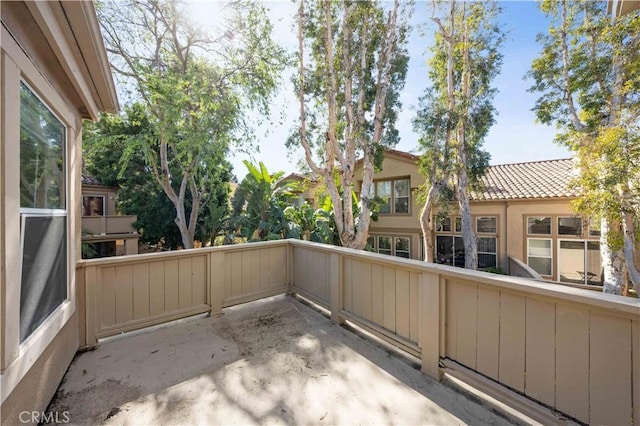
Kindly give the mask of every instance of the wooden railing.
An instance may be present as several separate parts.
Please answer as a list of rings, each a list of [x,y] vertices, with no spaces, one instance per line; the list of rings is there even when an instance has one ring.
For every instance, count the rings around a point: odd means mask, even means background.
[[[126,216],[83,216],[81,220],[83,232],[95,235],[122,234],[134,233],[138,231],[133,226],[137,219],[137,216],[133,215]]]
[[[444,370],[499,397],[508,394],[512,404],[544,421],[558,421],[554,416],[545,418],[545,411],[535,401],[583,422],[593,424],[640,424],[640,300],[632,299],[519,278],[461,269],[293,240],[293,290],[325,306],[336,321],[349,320],[408,352],[421,357],[423,371],[438,379]]]
[[[83,301],[80,312],[85,318],[81,331],[81,346],[94,346],[98,339],[206,312],[219,313],[223,307],[285,292],[287,288],[286,264],[288,245],[285,240],[271,243],[241,245],[106,258],[82,261],[78,263],[77,269],[79,300]]]
[[[600,424],[640,424],[640,301],[524,279],[473,271],[296,240],[282,241],[83,261],[78,266],[81,312],[85,319],[82,335],[84,345],[93,345],[99,338],[203,312],[219,312],[223,307],[290,291],[299,294],[330,310],[332,319],[340,323],[350,321],[422,360],[422,370],[438,380],[444,371],[485,390],[546,422],[558,421],[544,406],[585,423]]]

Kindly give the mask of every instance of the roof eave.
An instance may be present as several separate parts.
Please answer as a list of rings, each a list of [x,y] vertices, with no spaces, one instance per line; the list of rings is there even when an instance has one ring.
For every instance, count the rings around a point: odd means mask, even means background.
[[[114,83],[98,23],[93,3],[89,1],[69,1],[65,2],[24,2],[46,37],[48,42],[84,105],[83,117],[97,120],[100,112],[117,112],[119,107]]]

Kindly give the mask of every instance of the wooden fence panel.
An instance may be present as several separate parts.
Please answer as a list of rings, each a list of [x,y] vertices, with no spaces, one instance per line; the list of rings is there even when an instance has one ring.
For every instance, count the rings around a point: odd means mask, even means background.
[[[525,297],[504,292],[502,292],[500,306],[500,350],[499,381],[504,384],[524,393],[525,353]]]
[[[591,312],[589,341],[590,363],[589,386],[590,408],[589,424],[630,424],[632,420],[632,400],[628,397],[632,394],[631,373],[631,321],[627,319]]]
[[[499,346],[500,314],[500,292],[496,290],[480,287],[478,291],[477,326],[477,344],[476,365],[479,372],[487,376],[498,379],[499,371]]]
[[[589,423],[589,315],[587,311],[572,307],[558,305],[556,309],[556,340],[555,344],[556,356],[556,406],[561,408],[563,412],[584,422]]]
[[[554,406],[555,400],[555,304],[544,301],[526,298],[526,361],[525,394],[550,406]]]

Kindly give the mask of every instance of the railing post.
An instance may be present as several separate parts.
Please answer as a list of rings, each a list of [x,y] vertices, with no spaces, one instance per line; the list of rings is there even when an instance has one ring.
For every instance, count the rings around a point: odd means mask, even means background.
[[[343,288],[344,288],[342,268],[342,255],[335,253],[330,253],[330,267],[329,271],[330,287],[331,318],[331,319],[339,324],[344,323],[344,319],[341,314],[343,303]]]
[[[78,302],[84,305],[79,309],[80,321],[84,323],[84,333],[80,333],[81,340],[80,345],[85,348],[97,345],[96,330],[96,325],[98,314],[96,300],[96,291],[98,284],[98,268],[95,266],[90,266],[79,269],[81,278],[77,282],[80,288],[78,294]]]
[[[421,370],[438,381],[442,380],[442,372],[439,365],[440,359],[441,319],[445,317],[441,311],[440,298],[440,280],[438,274],[424,272],[420,274],[420,279],[418,292],[419,326],[419,345],[422,351],[422,366]]]
[[[293,290],[293,286],[294,268],[295,266],[293,260],[293,256],[294,246],[291,240],[285,240],[287,245],[286,246],[286,258],[285,260],[286,264],[284,265],[286,273],[286,281],[287,289],[286,294],[292,294]]]
[[[224,296],[225,260],[225,253],[222,251],[210,252],[209,268],[207,280],[208,292],[208,303],[211,309],[211,315],[216,315],[221,313]]]

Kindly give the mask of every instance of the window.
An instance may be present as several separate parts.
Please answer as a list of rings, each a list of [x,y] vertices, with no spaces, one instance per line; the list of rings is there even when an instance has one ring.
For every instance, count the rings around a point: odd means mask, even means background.
[[[409,214],[410,198],[410,188],[409,179],[400,179],[396,180],[376,181],[372,186],[372,194],[369,196],[378,196],[382,201],[380,208],[379,213],[384,214]]]
[[[83,216],[105,216],[104,208],[104,204],[105,196],[83,196]]]
[[[494,237],[477,237],[477,257],[478,269],[485,269],[491,267],[497,267],[497,239]]]
[[[407,258],[410,258],[410,242],[409,238],[399,237],[395,237],[395,256]]]
[[[378,242],[378,252],[382,254],[392,255],[392,237],[380,236],[378,238],[377,236]]]
[[[455,236],[437,235],[436,238],[436,263],[444,264],[454,266],[461,267],[465,267],[465,251],[462,237]]]
[[[369,246],[371,247],[372,251],[382,254],[390,255],[407,258],[410,258],[410,238],[408,237],[375,236],[369,236],[367,240]]]
[[[551,217],[527,217],[527,233],[531,235],[551,235]]]
[[[398,180],[394,181],[394,213],[399,214],[409,214],[409,191],[410,191],[408,178],[403,180]]]
[[[497,231],[497,217],[476,217],[476,227],[477,233],[491,233],[495,234]]]
[[[582,228],[582,218],[578,217],[558,217],[558,235],[575,236],[582,236],[583,231]]]
[[[552,239],[542,239],[528,238],[528,265],[541,275],[548,276],[552,275]]]
[[[589,237],[600,237],[601,235],[601,230],[599,221],[594,220],[590,220],[589,223]]]
[[[456,233],[460,233],[462,232],[461,217],[457,216],[459,217],[455,217],[454,224],[455,222],[455,229],[454,229]]]
[[[449,217],[437,217],[436,220],[436,232],[451,232],[451,218]]]
[[[436,234],[435,263],[437,263],[460,267],[465,267],[465,252],[463,239],[460,235],[443,235]],[[497,266],[497,237],[476,237],[477,256],[478,268],[483,269]],[[446,232],[447,233],[451,232],[451,226],[453,221],[454,231],[455,234],[460,234],[462,232],[461,219],[460,215],[455,217],[438,217],[436,220],[436,233]],[[478,233],[489,234],[497,234],[497,216],[478,216],[476,219],[476,229]]]
[[[559,240],[559,281],[564,282],[591,285],[601,285],[601,269],[600,244],[596,241],[574,240]]]
[[[67,221],[65,181],[65,147],[66,129],[63,124],[34,93],[25,83],[20,84],[20,200],[22,263],[20,310],[20,341],[23,342],[67,297]]]

